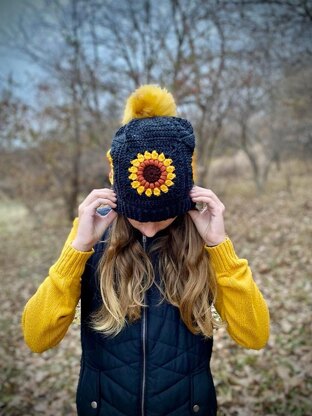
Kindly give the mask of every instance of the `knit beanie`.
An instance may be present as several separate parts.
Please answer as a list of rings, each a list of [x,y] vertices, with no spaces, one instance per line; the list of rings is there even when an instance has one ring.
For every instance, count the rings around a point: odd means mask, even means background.
[[[141,222],[160,221],[175,217],[195,208],[195,204],[191,200],[189,193],[193,185],[192,158],[195,145],[195,139],[191,122],[176,116],[176,106],[172,95],[166,90],[154,85],[146,85],[139,88],[128,98],[124,112],[123,125],[115,134],[108,156],[111,166],[111,181],[117,197],[117,212],[127,217]]]

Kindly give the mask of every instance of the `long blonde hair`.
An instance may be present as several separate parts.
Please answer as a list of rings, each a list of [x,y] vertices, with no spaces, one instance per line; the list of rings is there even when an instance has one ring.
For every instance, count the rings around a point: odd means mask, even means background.
[[[208,254],[204,247],[204,243],[189,215],[185,215],[177,218],[168,228],[168,233],[156,239],[150,251],[159,252],[159,262],[160,286],[155,282],[163,296],[162,301],[166,301],[179,308],[181,318],[189,330],[196,335],[200,333],[211,338],[215,322],[212,315],[211,306],[215,299],[216,293],[216,279],[210,264]],[[117,335],[127,323],[131,323],[140,318],[142,307],[146,307],[144,303],[144,294],[152,285],[155,280],[153,268],[149,254],[145,252],[141,244],[135,236],[135,230],[124,216],[118,215],[111,228],[105,250],[99,264],[100,289],[103,302],[102,306],[92,315],[92,324],[95,329],[109,335]]]

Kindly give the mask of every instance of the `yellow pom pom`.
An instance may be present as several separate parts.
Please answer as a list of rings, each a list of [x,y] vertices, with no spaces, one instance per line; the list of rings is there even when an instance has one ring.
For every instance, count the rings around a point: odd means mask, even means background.
[[[145,118],[159,116],[177,116],[176,105],[173,96],[167,90],[156,85],[143,85],[132,93],[127,100],[124,112],[122,123],[123,125],[136,118]]]

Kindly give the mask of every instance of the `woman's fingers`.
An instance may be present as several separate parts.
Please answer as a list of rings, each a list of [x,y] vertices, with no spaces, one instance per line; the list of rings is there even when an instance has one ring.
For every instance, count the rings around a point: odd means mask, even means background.
[[[190,196],[193,202],[199,204],[204,204],[204,208],[201,210],[191,210],[188,212],[192,219],[199,233],[208,245],[216,245],[223,241],[225,237],[224,221],[223,216],[225,208],[223,204],[212,190],[194,186],[190,192]]]
[[[85,199],[79,206],[79,214],[83,212],[86,207],[87,207],[95,201],[99,199],[104,199],[111,202],[115,203],[116,201],[116,195],[114,191],[110,189],[106,188],[102,188],[104,189],[94,189]],[[106,204],[111,206],[109,202]]]
[[[82,251],[89,251],[94,245],[101,237],[105,230],[116,217],[117,215],[116,211],[110,210],[107,215],[103,216],[97,213],[97,208],[103,205],[107,205],[113,208],[117,207],[115,203],[109,199],[105,198],[97,198],[90,203],[82,209],[80,210],[78,230],[75,238],[72,244],[75,249]]]
[[[118,213],[112,210],[111,210],[104,216],[101,217],[106,220],[106,224],[107,226],[111,224],[111,222],[117,217]]]
[[[195,186],[191,189],[190,194],[192,196],[197,197],[201,197],[208,196],[215,200],[216,202],[220,202],[221,203],[220,199],[217,196],[212,190],[204,188],[197,186]]]
[[[202,214],[207,211],[207,208],[212,214],[218,212],[223,213],[225,209],[223,204],[219,201],[217,201],[213,198],[209,196],[201,196],[199,197],[192,197],[192,201],[195,203],[202,203],[206,204],[206,209],[204,208],[200,211]]]
[[[72,244],[75,248],[81,251],[89,251],[103,234],[105,230],[116,217],[117,213],[111,209],[107,215],[102,216],[97,210],[100,206],[107,206],[113,209],[117,207],[116,203],[117,201],[115,192],[113,190],[106,188],[101,189],[94,189],[84,200],[79,207],[79,223],[76,236]]]
[[[89,205],[91,202],[100,197],[116,198],[116,196],[115,192],[111,189],[107,188],[102,188],[104,189],[96,189],[92,190],[84,200],[81,205]]]
[[[118,215],[115,211],[111,210],[104,216],[99,214],[96,217],[94,231],[95,229],[95,236],[96,236],[95,240],[98,241],[102,236],[104,232]]]
[[[97,209],[98,208],[103,205],[107,205],[111,207],[112,208],[116,208],[116,203],[111,200],[106,198],[102,198],[98,197],[92,202],[84,208],[84,212],[86,212],[90,211],[95,213]]]
[[[225,209],[224,205],[216,195],[214,192],[209,189],[202,188],[197,186],[194,186],[190,192],[190,196],[191,196],[193,202],[198,203],[203,203],[207,204],[210,209],[217,209],[221,212],[223,213]],[[201,211],[204,212],[204,210]]]

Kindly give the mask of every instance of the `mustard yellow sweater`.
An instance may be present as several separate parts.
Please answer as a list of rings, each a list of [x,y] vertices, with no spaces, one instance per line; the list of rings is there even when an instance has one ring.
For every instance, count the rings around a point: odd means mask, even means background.
[[[75,218],[71,232],[68,237],[58,260],[50,269],[48,275],[36,292],[29,300],[24,309],[22,317],[22,327],[25,341],[33,352],[42,352],[57,345],[64,337],[74,317],[76,307],[80,297],[80,281],[87,261],[94,251],[84,252],[78,251],[71,246],[76,234],[79,220]],[[224,242],[214,247],[207,247],[213,267],[215,271],[218,285],[215,307],[218,312],[227,325],[227,330],[231,337],[241,346],[253,349],[260,349],[264,347],[269,337],[269,314],[267,306],[258,288],[253,279],[247,260],[237,258],[231,241],[227,238]]]

